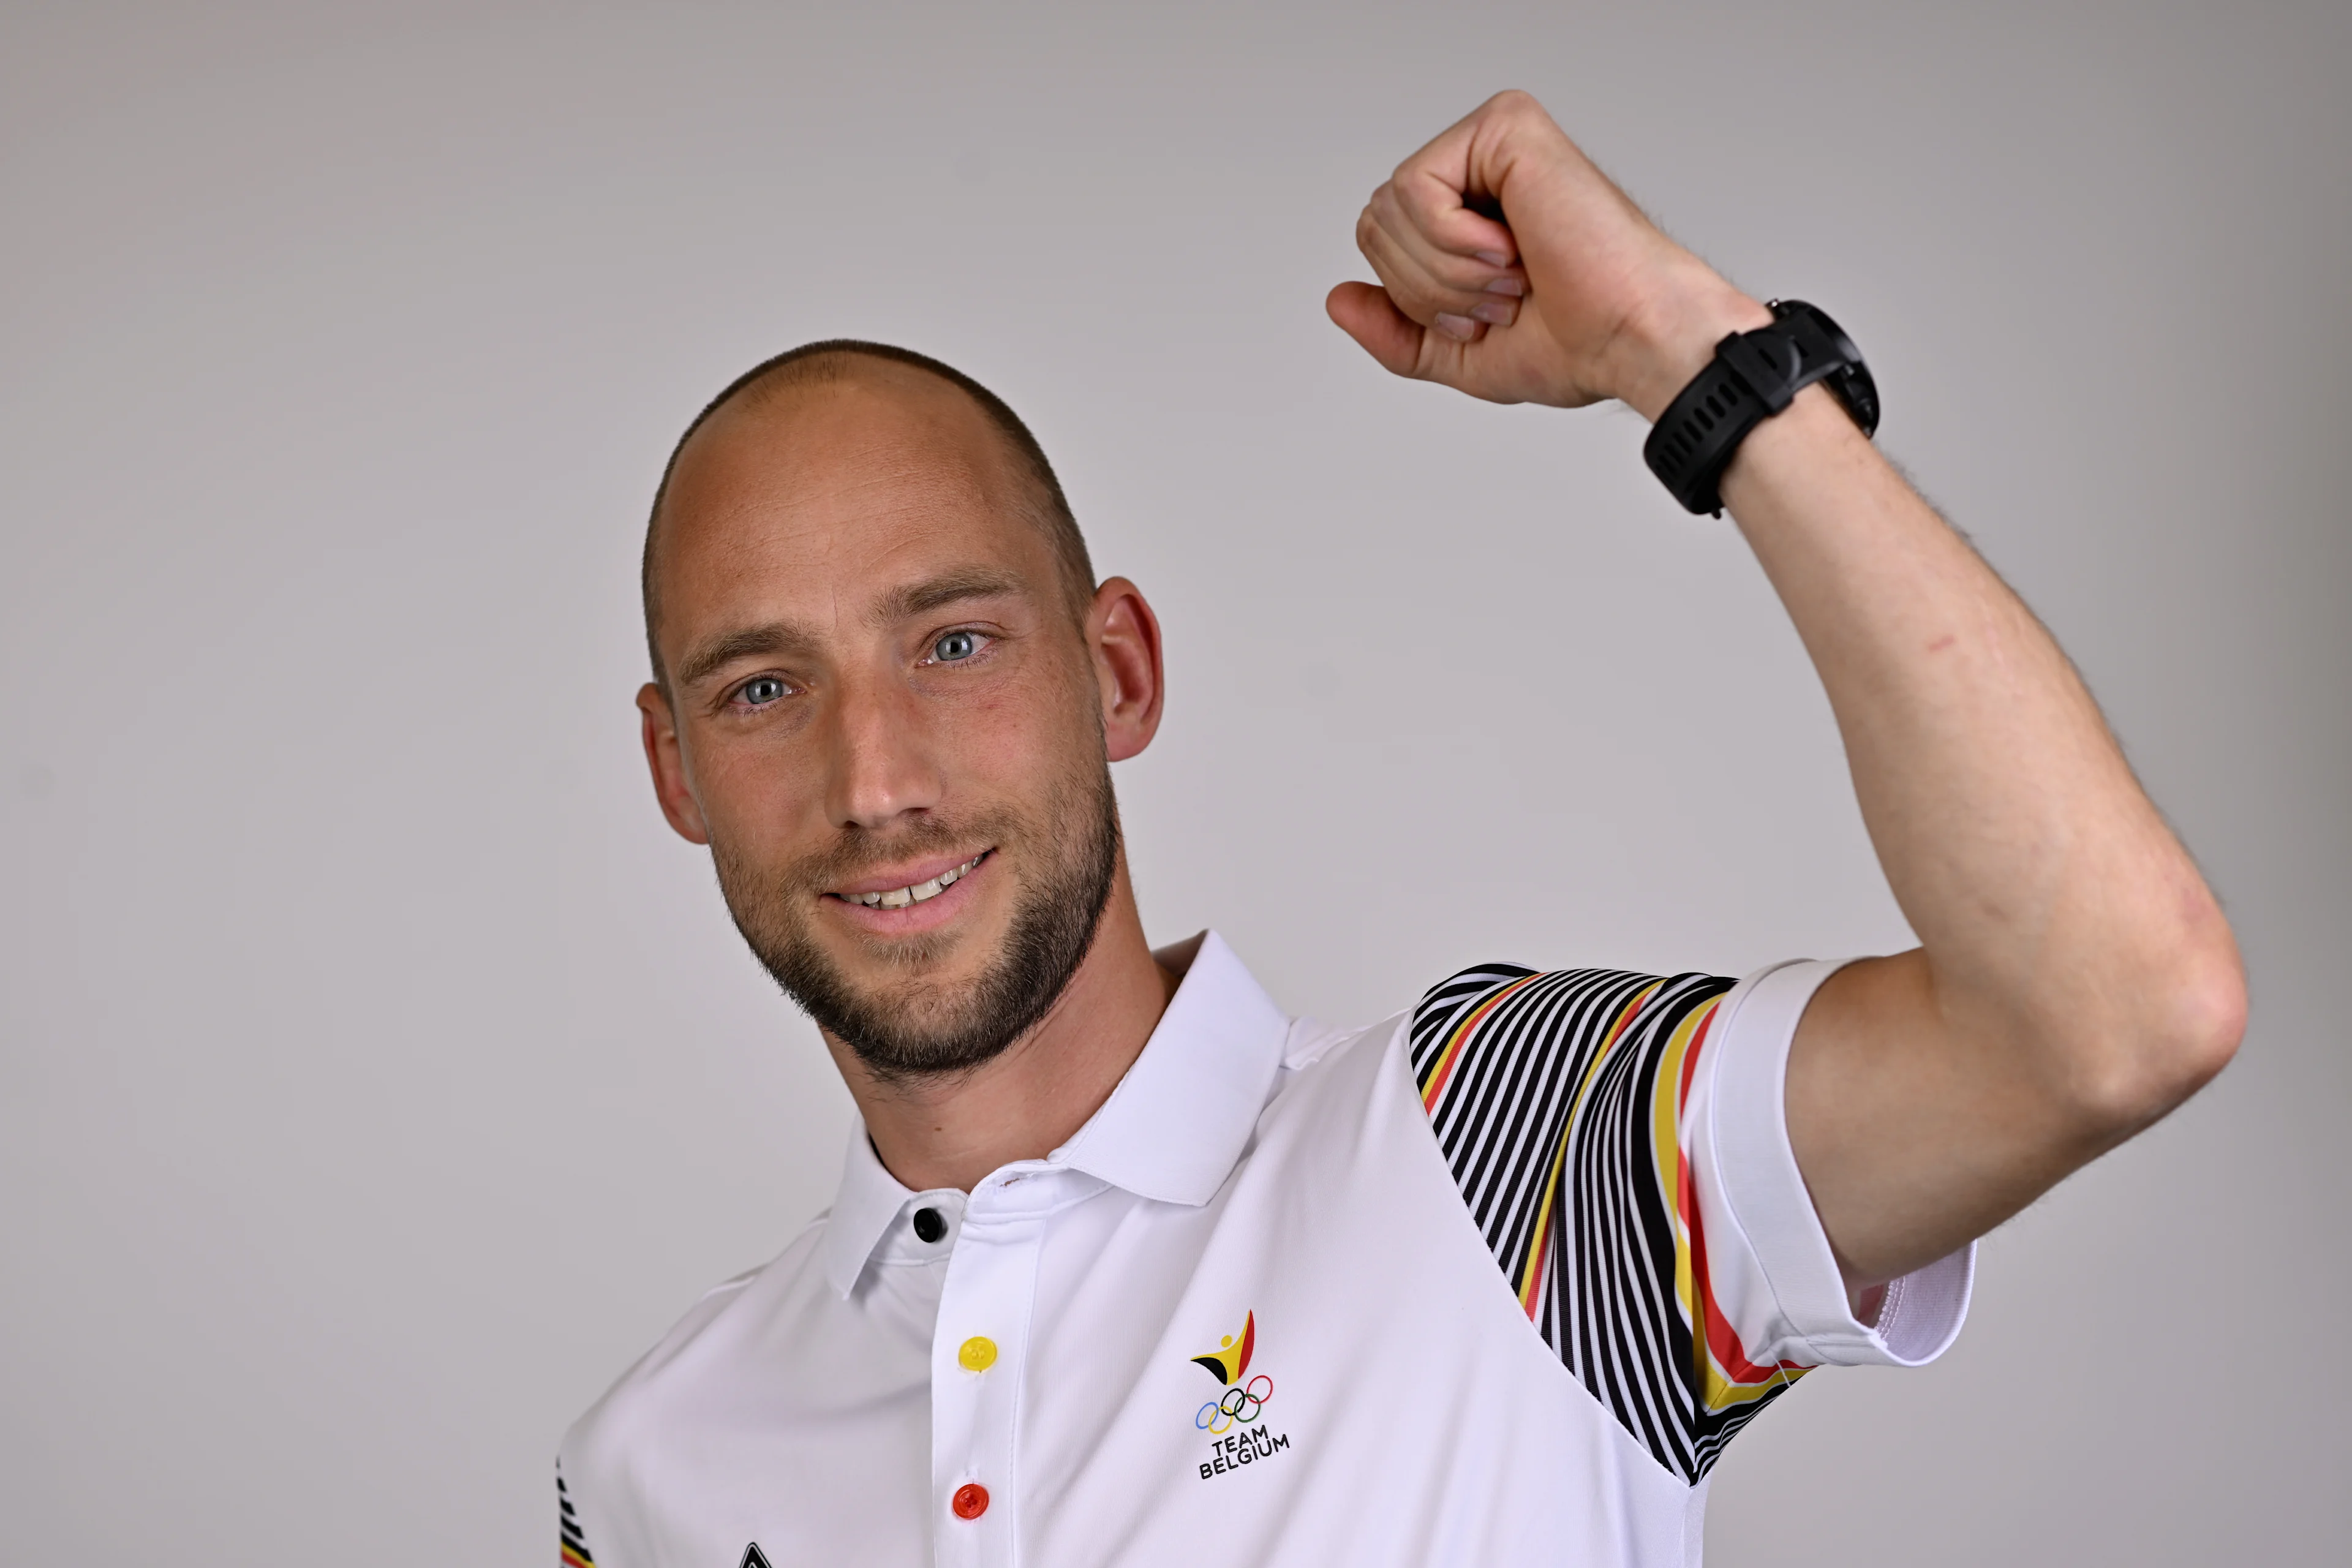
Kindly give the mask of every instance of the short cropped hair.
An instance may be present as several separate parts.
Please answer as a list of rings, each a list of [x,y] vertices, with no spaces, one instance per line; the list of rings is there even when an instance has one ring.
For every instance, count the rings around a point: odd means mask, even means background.
[[[655,559],[664,502],[681,454],[694,435],[722,408],[746,393],[843,380],[852,372],[849,362],[861,357],[903,364],[944,380],[971,399],[1003,441],[1025,491],[1029,518],[1047,535],[1072,618],[1083,622],[1096,585],[1088,550],[1052,466],[1032,432],[1003,400],[970,376],[929,356],[895,345],[853,339],[831,339],[802,344],[772,357],[735,379],[701,410],[680,436],[665,466],[649,516],[641,565],[641,588],[647,641],[655,680],[667,696],[667,677],[658,641],[660,598]]]

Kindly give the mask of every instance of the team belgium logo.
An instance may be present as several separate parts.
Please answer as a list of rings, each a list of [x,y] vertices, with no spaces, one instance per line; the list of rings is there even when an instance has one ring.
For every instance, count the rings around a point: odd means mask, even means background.
[[[1201,1477],[1204,1480],[1288,1448],[1288,1435],[1273,1435],[1259,1423],[1275,1392],[1272,1378],[1261,1372],[1254,1374],[1250,1369],[1257,1347],[1255,1312],[1246,1312],[1240,1334],[1222,1337],[1217,1352],[1190,1358],[1216,1382],[1223,1393],[1200,1406],[1195,1415],[1195,1428],[1212,1437],[1212,1459],[1201,1465]]]

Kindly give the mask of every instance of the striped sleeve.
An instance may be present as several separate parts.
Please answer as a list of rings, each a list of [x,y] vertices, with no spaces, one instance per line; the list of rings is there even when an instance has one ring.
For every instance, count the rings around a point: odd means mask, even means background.
[[[587,1543],[583,1528],[569,1494],[559,1460],[557,1467],[556,1482],[559,1508],[560,1568],[595,1568],[595,1562]]]
[[[1541,973],[1505,964],[1465,970],[1430,991],[1413,1018],[1411,1058],[1423,1104],[1467,1205],[1531,1322],[1582,1384],[1661,1464],[1692,1483],[1705,1476],[1731,1436],[1809,1368],[1793,1361],[1753,1358],[1711,1292],[1704,1215],[1683,1142],[1681,1112],[1734,982],[1698,974],[1660,977],[1599,970]]]

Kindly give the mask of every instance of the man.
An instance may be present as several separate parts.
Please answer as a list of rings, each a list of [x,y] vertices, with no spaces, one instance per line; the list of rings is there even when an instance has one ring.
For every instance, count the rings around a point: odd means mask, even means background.
[[[1886,959],[1780,965],[1745,980],[1482,966],[1439,983],[1409,1016],[1353,1032],[1285,1018],[1213,932],[1153,953],[1129,888],[1107,766],[1150,742],[1163,700],[1159,627],[1135,584],[1093,575],[1045,458],[1007,408],[954,373],[901,351],[835,343],[782,357],[730,387],[682,438],[654,506],[644,571],[654,679],[638,698],[656,795],[673,827],[710,850],[730,910],[756,954],[816,1021],[861,1112],[836,1203],[772,1264],[710,1292],[568,1436],[559,1466],[564,1555],[580,1564],[1269,1563],[1695,1563],[1708,1469],[1732,1432],[1814,1364],[1923,1362],[1948,1344],[1966,1308],[1974,1237],[2179,1102],[2228,1061],[2243,1026],[2242,970],[2217,904],[2133,778],[2069,664],[2031,615],[1870,447],[1871,389],[1825,321],[1747,298],[1653,226],[1524,95],[1503,94],[1427,145],[1373,195],[1357,236],[1381,284],[1340,284],[1328,311],[1385,368],[1496,401],[1624,402],[1655,422],[1654,464],[1690,506],[1727,505],[1794,619],[1832,699],[1876,851],[1923,946]]]

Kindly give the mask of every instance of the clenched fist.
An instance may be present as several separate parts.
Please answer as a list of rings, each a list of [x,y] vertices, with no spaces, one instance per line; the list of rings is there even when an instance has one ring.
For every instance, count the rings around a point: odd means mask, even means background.
[[[1340,283],[1326,300],[1329,315],[1391,373],[1440,383],[1487,400],[1575,406],[1617,397],[1653,420],[1707,361],[1723,335],[1767,324],[1770,313],[1663,233],[1580,152],[1530,95],[1510,90],[1496,96],[1409,158],[1373,194],[1357,226],[1357,241],[1381,284]]]

